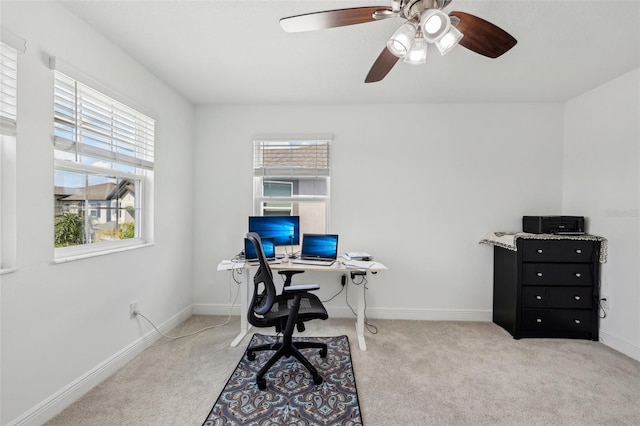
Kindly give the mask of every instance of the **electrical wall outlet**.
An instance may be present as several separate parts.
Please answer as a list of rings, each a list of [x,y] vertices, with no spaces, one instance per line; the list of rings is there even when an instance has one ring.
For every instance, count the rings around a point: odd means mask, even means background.
[[[138,303],[137,301],[134,301],[130,303],[130,318],[134,318],[138,313],[139,312]]]
[[[603,309],[610,309],[610,300],[609,296],[604,296],[604,295],[600,297],[600,304]]]

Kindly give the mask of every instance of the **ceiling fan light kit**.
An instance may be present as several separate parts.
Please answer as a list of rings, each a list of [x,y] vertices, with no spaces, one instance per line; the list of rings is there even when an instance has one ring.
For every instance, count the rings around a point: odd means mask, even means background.
[[[396,56],[400,58],[404,57],[409,50],[416,36],[417,30],[417,26],[411,22],[407,22],[397,29],[387,42],[387,48]]]
[[[434,43],[445,35],[451,26],[451,22],[449,16],[440,10],[436,9],[428,9],[420,16],[420,25],[425,39],[430,43]]]
[[[404,57],[404,62],[414,65],[417,65],[426,63],[427,55],[427,48],[428,44],[426,40],[419,34],[413,39],[410,49]]]
[[[445,55],[458,44],[464,35],[452,25],[451,20],[448,15],[438,9],[428,9],[418,15],[420,24],[416,31],[415,26],[412,21],[403,24],[392,36],[387,43],[387,48],[396,56],[400,58],[404,58],[404,62],[414,65],[422,64],[426,63],[427,51],[428,42],[435,44],[441,55]],[[406,39],[413,36],[409,49],[406,48],[407,44]]]
[[[455,11],[448,14],[442,11],[453,0],[391,0],[391,6],[371,6],[325,11],[287,17],[280,20],[282,28],[288,32],[297,32],[317,30],[376,21],[398,17],[407,21],[395,31],[374,63],[365,79],[365,84],[382,80],[401,58],[408,64],[422,64],[426,62],[427,49],[428,43],[433,43],[443,56],[458,44],[478,54],[491,58],[497,58],[512,48],[518,42],[510,34],[491,23],[468,13]]]
[[[440,39],[435,42],[437,48],[443,57],[447,53],[457,45],[458,45],[463,36],[463,35],[456,27],[452,26]]]

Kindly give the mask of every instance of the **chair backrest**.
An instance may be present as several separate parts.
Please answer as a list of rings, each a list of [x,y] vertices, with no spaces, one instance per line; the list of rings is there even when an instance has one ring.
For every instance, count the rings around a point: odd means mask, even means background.
[[[251,304],[249,308],[248,317],[250,323],[256,326],[262,326],[260,318],[254,315],[263,315],[270,311],[276,297],[276,290],[274,285],[272,272],[267,261],[261,242],[260,236],[257,233],[249,232],[246,237],[254,246],[258,255],[259,267],[254,277],[254,294]]]

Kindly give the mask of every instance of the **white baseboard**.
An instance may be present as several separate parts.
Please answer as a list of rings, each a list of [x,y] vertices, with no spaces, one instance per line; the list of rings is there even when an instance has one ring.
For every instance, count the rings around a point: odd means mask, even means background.
[[[640,347],[635,346],[621,339],[600,330],[599,335],[599,341],[605,345],[634,359],[640,361]]]
[[[214,315],[227,316],[231,313],[232,316],[240,316],[240,306],[236,304],[232,306],[228,304],[192,304],[192,311],[193,315]]]
[[[492,310],[455,310],[433,309],[414,309],[378,308],[367,308],[367,318],[384,319],[413,320],[438,321],[478,321],[483,322],[492,321]]]
[[[426,320],[443,321],[492,321],[492,310],[449,310],[415,309],[379,308],[368,308],[366,312],[367,318],[372,319]],[[222,304],[193,304],[193,315],[230,315],[239,316],[240,312],[239,306],[234,306]],[[339,318],[351,318],[355,316],[349,307],[329,307],[326,307],[330,317]]]
[[[52,418],[91,389],[106,379],[133,359],[161,337],[154,329],[144,335],[119,351],[95,367],[17,418],[10,422],[6,426],[30,426],[41,425]],[[192,315],[192,306],[190,305],[157,327],[162,331],[166,332],[174,328]],[[146,321],[141,317],[139,321]]]

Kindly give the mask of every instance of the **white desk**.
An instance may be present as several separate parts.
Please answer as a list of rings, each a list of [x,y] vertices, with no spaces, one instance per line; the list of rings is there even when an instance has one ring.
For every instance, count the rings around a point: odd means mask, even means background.
[[[251,293],[249,289],[252,284],[252,271],[256,271],[258,266],[250,266],[246,263],[243,267],[245,273],[242,274],[243,278],[243,282],[240,289],[240,303],[241,317],[240,332],[231,343],[231,347],[236,347],[248,333],[251,326],[248,321],[247,314],[249,308]],[[338,261],[329,267],[321,266],[297,264],[289,262],[283,262],[269,265],[274,272],[281,270],[297,270],[323,272],[344,273],[348,273],[354,270],[353,268],[347,268]],[[356,285],[357,290],[356,321],[356,333],[360,350],[366,351],[366,344],[364,336],[365,322],[365,284]],[[378,269],[359,269],[368,272],[375,273],[382,269],[386,269],[383,265],[379,264],[382,268]]]

